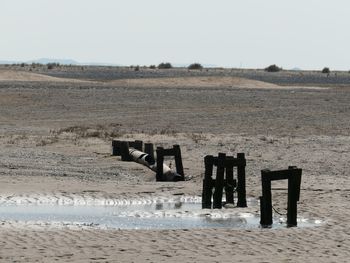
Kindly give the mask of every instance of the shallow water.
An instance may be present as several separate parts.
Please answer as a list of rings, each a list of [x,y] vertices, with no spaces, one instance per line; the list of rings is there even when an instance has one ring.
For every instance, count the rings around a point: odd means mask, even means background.
[[[147,204],[112,205],[59,205],[55,204],[33,205],[18,205],[14,204],[6,205],[0,205],[0,220],[7,221],[33,222],[60,223],[95,226],[104,228],[125,229],[177,229],[200,228],[258,228],[260,218],[254,214],[238,212],[234,209],[208,210],[203,210],[199,202],[179,202],[159,202]],[[297,225],[303,227],[316,225],[315,221],[301,220]],[[273,227],[282,227],[286,225],[276,218]]]

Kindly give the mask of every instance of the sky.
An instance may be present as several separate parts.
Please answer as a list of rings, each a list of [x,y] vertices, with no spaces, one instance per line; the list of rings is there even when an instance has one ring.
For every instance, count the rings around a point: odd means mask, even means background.
[[[67,58],[83,62],[100,62],[124,65],[148,65],[166,62],[185,64],[196,62],[224,67],[247,68],[263,68],[274,63],[286,69],[297,67],[303,69],[319,69],[327,66],[333,69],[350,70],[350,1],[346,0],[182,0],[26,0],[0,0],[0,60],[9,60],[24,61],[41,58]]]

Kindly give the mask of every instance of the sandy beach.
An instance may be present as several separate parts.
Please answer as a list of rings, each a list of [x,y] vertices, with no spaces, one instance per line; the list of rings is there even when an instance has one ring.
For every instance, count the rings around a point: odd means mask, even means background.
[[[185,70],[162,71],[115,69],[87,68],[85,78],[78,68],[47,71],[0,67],[0,205],[21,203],[35,205],[43,203],[61,204],[118,202],[122,200],[138,200],[169,199],[184,196],[200,198],[204,171],[204,155],[222,152],[232,155],[244,151],[247,159],[247,197],[257,201],[261,193],[260,171],[264,169],[279,170],[294,165],[303,169],[300,201],[298,205],[298,216],[319,221],[319,225],[312,227],[265,229],[258,228],[242,229],[215,228],[211,229],[128,230],[122,229],[103,229],[93,225],[63,224],[2,220],[0,227],[0,262],[308,262],[347,262],[350,255],[350,229],[347,222],[350,215],[350,187],[348,175],[350,168],[350,83],[348,73],[332,76],[324,83],[322,73],[309,72],[297,73],[290,72],[266,73],[248,71],[216,70],[192,72]],[[165,147],[177,144],[181,146],[186,182],[156,182],[154,172],[134,162],[122,162],[119,157],[111,156],[112,139],[141,140]],[[279,211],[286,212],[287,182],[275,182],[273,186],[273,204]],[[256,205],[245,210],[258,215],[260,208]],[[109,80],[102,80],[106,74],[112,76]]]

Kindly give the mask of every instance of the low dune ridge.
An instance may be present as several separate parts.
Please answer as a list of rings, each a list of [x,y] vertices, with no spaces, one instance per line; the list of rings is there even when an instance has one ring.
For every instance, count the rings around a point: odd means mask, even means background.
[[[15,81],[20,82],[87,82],[83,80],[70,79],[54,77],[43,74],[41,74],[30,72],[14,70],[0,70],[0,82],[11,82]]]
[[[49,76],[44,73],[37,73],[15,70],[0,70],[0,82],[35,82],[68,83],[91,84],[101,86],[148,88],[160,88],[164,87],[171,88],[230,88],[253,89],[311,89],[315,90],[322,89],[328,89],[324,87],[300,86],[282,86],[268,82],[250,79],[242,77],[228,76],[188,76],[166,77],[133,78],[108,80],[94,79],[84,79],[60,77]]]
[[[129,79],[122,79],[107,81],[79,80],[81,79],[68,78],[54,77],[43,74],[16,70],[0,70],[0,81],[21,81],[44,82],[83,82],[87,83],[92,82],[100,82],[115,86],[131,87],[198,87],[207,88],[224,87],[247,88],[277,88],[280,86],[265,82],[236,77],[177,77],[155,78]]]
[[[236,77],[221,77],[212,76],[208,77],[184,77],[162,78],[133,79],[129,79],[113,80],[108,83],[113,84],[119,86],[147,87],[191,87],[214,88],[228,87],[241,88],[279,88],[280,86],[273,84],[261,81],[252,80],[244,78]]]

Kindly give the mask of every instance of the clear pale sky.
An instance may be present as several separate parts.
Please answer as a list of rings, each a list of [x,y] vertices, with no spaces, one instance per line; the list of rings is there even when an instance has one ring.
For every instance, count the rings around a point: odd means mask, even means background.
[[[0,60],[15,60],[22,61],[41,58],[69,58],[82,62],[103,62],[127,65],[137,64],[144,65],[157,64],[164,61],[175,63],[188,63],[197,62],[229,67],[262,68],[274,63],[285,68],[319,69],[327,66],[333,69],[350,70],[350,0],[188,0],[22,0],[0,0]]]

